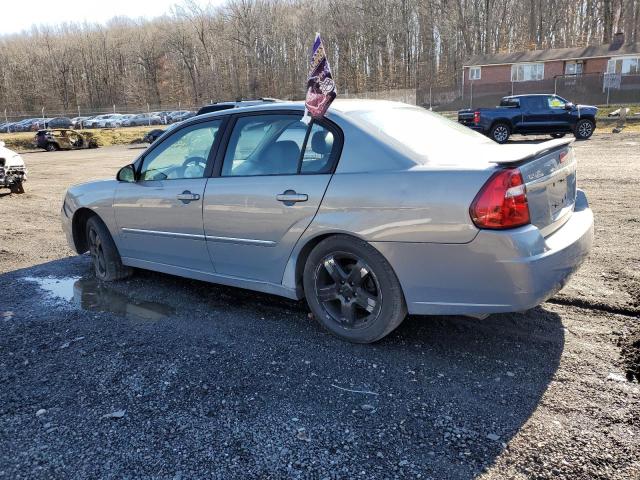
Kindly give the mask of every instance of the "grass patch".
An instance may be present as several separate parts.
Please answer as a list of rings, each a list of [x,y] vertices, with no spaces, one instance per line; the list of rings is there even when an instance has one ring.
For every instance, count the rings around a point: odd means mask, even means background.
[[[159,128],[164,129],[166,126],[154,126],[150,127],[132,127],[112,129],[91,129],[79,130],[79,132],[96,139],[99,146],[119,145],[137,143],[141,143],[145,134],[151,130]],[[7,148],[20,152],[36,148],[34,140],[35,138],[35,132],[18,132],[14,133],[0,134],[0,141],[5,142]]]

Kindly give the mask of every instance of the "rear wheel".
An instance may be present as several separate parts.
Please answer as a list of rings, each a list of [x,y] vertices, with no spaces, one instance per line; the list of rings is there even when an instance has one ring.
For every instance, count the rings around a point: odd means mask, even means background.
[[[497,123],[492,126],[490,133],[490,137],[496,142],[501,144],[505,143],[508,139],[511,133],[510,129],[508,125],[504,123]]]
[[[344,235],[337,235],[324,240],[313,249],[306,262],[303,279],[305,295],[309,306],[319,323],[335,335],[354,343],[372,343],[384,337],[396,328],[406,317],[407,312],[403,294],[398,280],[390,265],[380,253],[364,241]]]
[[[87,220],[86,231],[87,242],[92,259],[95,273],[97,278],[104,281],[111,281],[125,278],[131,275],[132,269],[122,264],[121,258],[107,227],[104,224],[96,215]]]
[[[576,139],[585,140],[591,137],[595,129],[595,125],[594,122],[588,119],[582,119],[576,124],[575,135]]]

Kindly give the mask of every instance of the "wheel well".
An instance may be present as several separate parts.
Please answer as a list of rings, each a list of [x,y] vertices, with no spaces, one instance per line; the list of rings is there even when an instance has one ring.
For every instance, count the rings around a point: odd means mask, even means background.
[[[313,238],[306,243],[299,253],[297,257],[295,273],[295,282],[296,288],[300,293],[304,293],[303,282],[303,275],[306,262],[310,253],[319,243],[325,239],[335,235],[334,233],[328,233]]]
[[[512,126],[510,121],[506,119],[498,119],[493,121],[490,127],[490,130],[495,126],[498,124],[502,124],[506,125],[509,129],[510,131],[512,130]]]
[[[72,231],[73,239],[76,251],[80,254],[84,253],[89,250],[86,234],[86,228],[87,222],[92,216],[99,216],[89,208],[79,208],[74,214],[72,222]]]

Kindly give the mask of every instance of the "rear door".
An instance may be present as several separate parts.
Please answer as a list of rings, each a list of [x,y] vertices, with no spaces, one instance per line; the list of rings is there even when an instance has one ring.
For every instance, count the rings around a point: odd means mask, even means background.
[[[206,272],[213,271],[204,236],[202,217],[203,199],[207,177],[212,165],[218,133],[222,127],[223,120],[213,120],[192,125],[178,129],[144,156],[139,169],[138,180],[134,183],[120,182],[115,193],[114,210],[119,232],[119,248],[122,256],[135,259]]]
[[[214,178],[209,179],[204,196],[203,220],[207,244],[216,272],[224,275],[267,282],[280,283],[292,249],[317,212],[338,158],[342,139],[339,129],[332,124],[311,122],[310,126],[302,122],[300,112],[254,113],[236,116],[229,130],[226,151],[220,153]]]

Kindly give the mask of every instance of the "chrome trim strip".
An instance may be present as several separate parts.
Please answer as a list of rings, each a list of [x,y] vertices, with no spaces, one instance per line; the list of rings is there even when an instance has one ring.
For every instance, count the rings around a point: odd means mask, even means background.
[[[205,235],[199,235],[174,232],[160,231],[139,229],[127,228],[122,228],[122,233],[129,233],[147,235],[152,235],[165,237],[198,240],[205,240]]]
[[[206,240],[211,241],[230,243],[236,243],[252,245],[267,246],[275,246],[277,242],[273,241],[239,238],[229,237],[214,236],[206,235]]]

